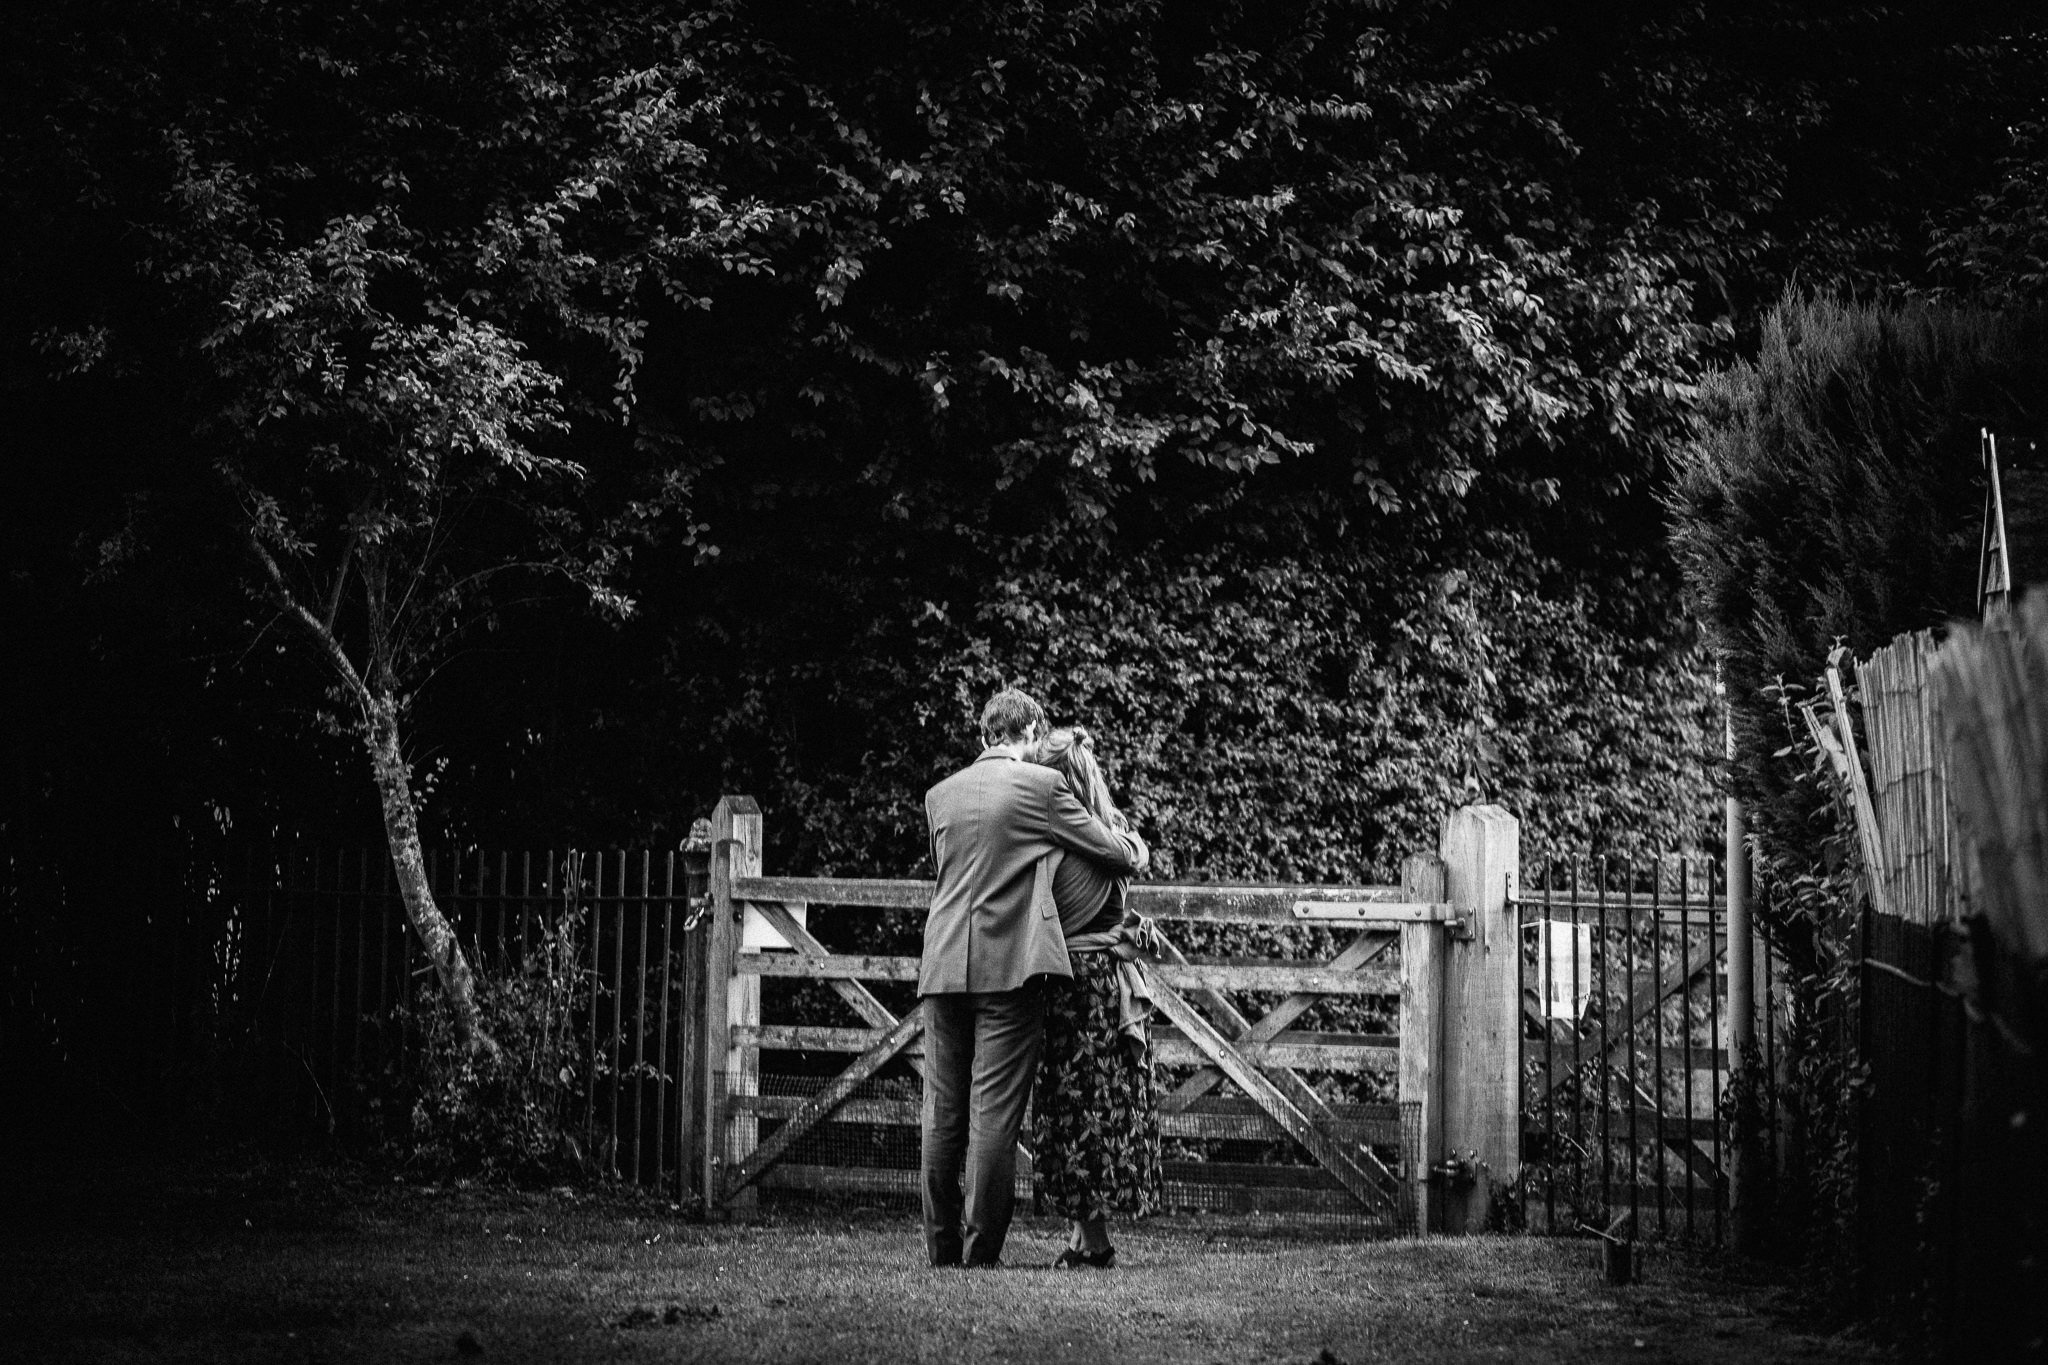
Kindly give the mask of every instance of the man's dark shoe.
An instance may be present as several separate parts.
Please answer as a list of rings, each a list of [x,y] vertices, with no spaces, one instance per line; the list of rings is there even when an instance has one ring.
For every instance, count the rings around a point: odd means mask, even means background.
[[[1116,1263],[1116,1249],[1112,1246],[1094,1254],[1070,1248],[1063,1251],[1053,1264],[1053,1268],[1089,1268],[1106,1269],[1113,1268]]]

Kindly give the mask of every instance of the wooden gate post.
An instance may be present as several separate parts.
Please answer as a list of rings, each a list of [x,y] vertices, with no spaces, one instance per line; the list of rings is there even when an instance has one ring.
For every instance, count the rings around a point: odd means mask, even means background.
[[[1416,1233],[1441,1231],[1442,1202],[1430,1182],[1430,1171],[1444,1156],[1442,1118],[1442,1060],[1444,1017],[1442,1010],[1444,926],[1435,922],[1404,923],[1400,929],[1399,1067],[1397,1096],[1405,1129],[1411,1104],[1415,1106],[1412,1132],[1413,1148],[1402,1153],[1408,1162],[1403,1174]],[[1403,860],[1402,881],[1405,896],[1413,902],[1442,902],[1446,899],[1444,863],[1434,854],[1416,853]]]
[[[1462,923],[1443,945],[1443,1145],[1450,1160],[1467,1163],[1445,1176],[1439,1188],[1442,1230],[1453,1233],[1485,1231],[1497,1199],[1505,1199],[1520,1170],[1520,938],[1514,901],[1519,893],[1519,827],[1515,817],[1497,805],[1464,806],[1446,818],[1440,844],[1452,912]]]
[[[758,804],[749,796],[723,796],[711,819],[710,910],[705,926],[706,942],[701,1024],[703,1085],[699,1102],[703,1140],[698,1160],[706,1214],[722,1207],[740,1213],[754,1210],[758,1197],[750,1185],[727,1203],[723,1198],[726,1168],[743,1160],[753,1147],[758,1121],[751,1115],[735,1115],[726,1100],[731,1093],[753,1093],[758,1087],[758,1050],[733,1039],[734,1026],[758,1026],[760,1014],[760,976],[736,976],[735,963],[741,937],[740,908],[731,895],[733,878],[761,874],[762,819]]]

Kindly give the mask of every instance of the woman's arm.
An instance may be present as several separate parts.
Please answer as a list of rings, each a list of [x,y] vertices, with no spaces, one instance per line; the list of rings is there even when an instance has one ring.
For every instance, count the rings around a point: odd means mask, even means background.
[[[1135,831],[1118,832],[1106,825],[1085,808],[1073,794],[1064,777],[1049,769],[1054,780],[1050,788],[1046,835],[1054,844],[1114,872],[1128,875],[1142,872],[1149,864],[1149,849]]]

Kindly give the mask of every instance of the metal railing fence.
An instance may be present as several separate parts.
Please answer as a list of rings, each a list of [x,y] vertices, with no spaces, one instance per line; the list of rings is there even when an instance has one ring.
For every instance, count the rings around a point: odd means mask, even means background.
[[[1530,1230],[1564,1232],[1593,1228],[1721,1244],[1727,1235],[1732,1157],[1725,866],[1718,856],[1675,854],[1648,860],[1559,859],[1527,876],[1519,893],[1523,1003],[1523,1174],[1514,1215]],[[1765,1076],[1775,1074],[1779,1037],[1779,961],[1761,939],[1756,954],[1759,1064]]]
[[[407,1060],[438,1003],[439,991],[382,850],[287,843],[246,849],[204,874],[184,902],[155,917],[164,1034],[158,1045],[165,1069],[186,1084],[216,1088],[272,1131],[313,1130],[371,1142],[407,1120],[389,1109],[404,1094]],[[488,1022],[494,999],[553,1014],[552,1055],[572,1059],[551,1096],[586,1168],[653,1188],[678,1190],[684,1137],[676,1131],[677,1080],[684,1047],[685,944],[693,908],[704,900],[703,861],[677,852],[430,849],[426,858],[431,889],[479,977]],[[553,963],[541,950],[551,934],[564,935]]]

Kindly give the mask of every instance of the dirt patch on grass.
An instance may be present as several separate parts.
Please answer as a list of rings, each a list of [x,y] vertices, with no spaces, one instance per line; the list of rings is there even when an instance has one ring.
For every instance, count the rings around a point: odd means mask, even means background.
[[[1601,1282],[1596,1246],[1521,1237],[1362,1243],[1256,1237],[1156,1223],[1121,1233],[1123,1265],[1111,1272],[1051,1272],[1061,1230],[1051,1222],[1021,1222],[1002,1270],[936,1272],[922,1266],[917,1227],[901,1214],[824,1217],[731,1226],[691,1224],[643,1198],[418,1188],[321,1168],[260,1167],[230,1175],[117,1171],[28,1179],[0,1225],[0,1356],[42,1361],[835,1361],[1200,1362],[1552,1361],[1845,1362],[1887,1358],[1866,1342],[1803,1329],[1786,1289],[1751,1270],[1677,1253],[1649,1255],[1644,1284],[1616,1290]]]

